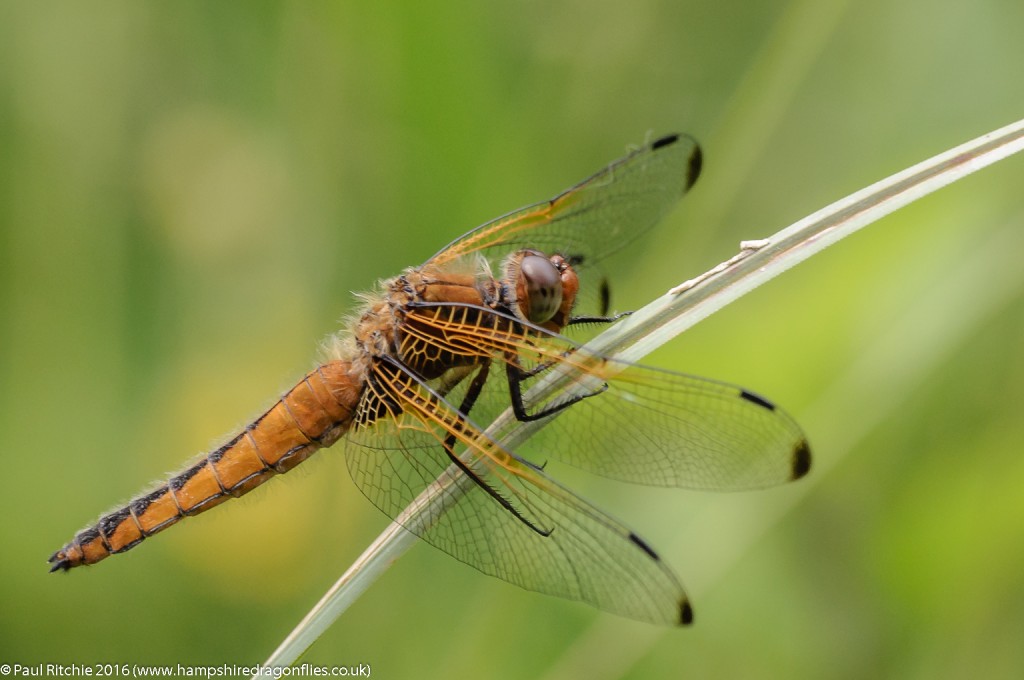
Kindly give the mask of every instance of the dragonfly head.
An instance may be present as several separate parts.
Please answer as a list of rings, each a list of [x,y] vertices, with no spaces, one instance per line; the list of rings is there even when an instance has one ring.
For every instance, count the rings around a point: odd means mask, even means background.
[[[557,332],[568,320],[579,285],[577,276],[568,259],[559,254],[548,256],[536,250],[521,250],[509,257],[504,266],[505,290],[513,295],[514,299],[506,301],[517,317]]]

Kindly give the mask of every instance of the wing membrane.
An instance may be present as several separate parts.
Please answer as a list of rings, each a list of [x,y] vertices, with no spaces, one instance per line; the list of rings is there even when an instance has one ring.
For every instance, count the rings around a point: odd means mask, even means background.
[[[459,305],[424,305],[419,316],[448,338],[461,338],[460,343],[476,352],[514,363],[517,369],[534,375],[521,383],[525,410],[533,415],[554,409],[576,394],[592,394],[568,407],[515,452],[538,465],[554,458],[599,475],[640,484],[710,490],[737,490],[768,487],[798,478],[809,470],[810,451],[802,430],[787,413],[764,398],[738,386],[598,356],[559,335],[509,319],[492,310],[490,316],[507,319],[505,324],[479,325],[457,324]],[[510,389],[505,370],[494,370],[474,404],[473,418],[489,424],[510,408]],[[531,400],[531,387],[550,373],[571,366],[573,378],[559,393],[542,401]],[[502,441],[519,423],[506,418],[504,427],[489,433]],[[513,324],[521,331],[509,332]]]
[[[532,248],[551,253],[556,252],[581,258],[583,265],[598,261],[652,228],[692,186],[700,173],[701,153],[696,141],[686,135],[671,135],[647,144],[552,199],[523,208],[473,229],[434,255],[425,265],[441,266],[468,254],[481,253],[489,257],[506,255],[519,248]]]
[[[723,491],[762,488],[791,481],[806,473],[810,463],[809,447],[800,428],[788,414],[761,397],[736,386],[633,364],[605,360],[589,375],[606,382],[606,391],[572,405],[519,451],[525,457],[555,458],[599,475],[640,484]]]
[[[589,603],[603,610],[654,623],[677,624],[690,621],[689,605],[676,577],[641,539],[632,531],[496,444],[446,399],[396,364],[395,371],[378,379],[396,411],[394,417],[370,419],[356,428],[346,440],[346,460],[357,487],[386,514],[395,519],[438,477],[463,490],[431,512],[426,521],[406,526],[426,541],[483,572],[531,590]],[[452,464],[444,447],[449,446],[470,466],[478,481],[472,480]],[[360,408],[376,414],[380,412],[371,390]],[[496,500],[495,491],[514,512]]]

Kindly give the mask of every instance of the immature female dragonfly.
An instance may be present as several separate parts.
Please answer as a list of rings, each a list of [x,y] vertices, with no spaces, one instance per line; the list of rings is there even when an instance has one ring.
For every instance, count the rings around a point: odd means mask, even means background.
[[[735,386],[623,362],[592,352],[559,334],[572,325],[613,321],[601,310],[588,316],[577,298],[599,299],[599,285],[587,280],[588,267],[650,229],[696,181],[701,167],[701,150],[689,136],[673,135],[655,140],[552,199],[519,210],[470,231],[415,268],[379,284],[347,329],[330,339],[327,359],[232,439],[159,487],[102,516],[49,558],[53,571],[88,565],[132,548],[154,533],[248,491],[299,464],[317,450],[342,440],[350,473],[357,487],[386,514],[395,519],[429,485],[446,477],[463,491],[454,504],[409,528],[426,541],[479,570],[531,590],[583,601],[619,615],[662,624],[687,624],[693,613],[677,577],[640,536],[549,477],[543,467],[550,457],[610,478],[643,484],[719,490],[757,488],[800,478],[810,469],[810,450],[802,431],[788,415],[760,396]],[[531,386],[567,366],[574,377],[566,390],[546,398],[532,397]],[[549,420],[537,435],[512,451],[500,442],[517,423]],[[504,426],[484,428],[511,409]]]

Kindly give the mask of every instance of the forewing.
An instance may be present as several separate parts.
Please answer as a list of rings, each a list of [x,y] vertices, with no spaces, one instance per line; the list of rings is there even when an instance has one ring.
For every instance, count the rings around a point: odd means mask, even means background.
[[[432,311],[445,307],[453,311],[429,315],[436,331],[481,353],[514,365],[514,370],[533,375],[519,382],[525,412],[535,415],[554,410],[575,397],[588,394],[546,421],[544,428],[516,447],[516,453],[538,465],[555,458],[603,476],[641,484],[709,490],[738,490],[765,487],[797,479],[810,470],[810,448],[800,427],[786,412],[764,398],[739,386],[601,357],[559,335],[519,323],[518,330],[496,333],[493,326],[456,324],[458,305],[436,305]],[[478,423],[502,423],[487,432],[499,441],[518,440],[514,432],[522,424],[510,415],[512,393],[505,369],[495,367],[472,411]],[[551,397],[536,399],[536,385],[564,374],[561,387]]]
[[[606,477],[641,484],[722,491],[762,488],[798,479],[810,470],[810,446],[799,426],[786,412],[762,397],[737,386],[633,364],[604,360],[594,362],[589,381],[576,380],[570,390],[579,387],[592,394],[569,407],[522,447],[521,455],[542,460],[549,456]]]
[[[695,140],[685,135],[670,135],[647,144],[552,199],[517,210],[474,229],[451,243],[423,265],[442,266],[468,254],[480,253],[493,259],[503,257],[518,249],[527,248],[579,258],[584,267],[621,248],[656,224],[693,185],[701,170],[701,151]]]
[[[600,609],[635,619],[670,625],[690,622],[690,609],[679,581],[648,546],[630,530],[507,451],[485,435],[451,403],[395,364],[376,374],[360,406],[361,418],[346,440],[346,459],[356,486],[384,512],[433,545],[481,571],[527,589],[590,603]],[[453,464],[445,451],[446,441],[454,433],[454,450],[477,477],[473,480]],[[421,493],[439,480],[448,489],[439,502],[424,505]],[[425,509],[413,520],[402,512],[414,502]],[[381,418],[383,400],[390,400],[390,415]],[[463,385],[449,395],[464,394]]]

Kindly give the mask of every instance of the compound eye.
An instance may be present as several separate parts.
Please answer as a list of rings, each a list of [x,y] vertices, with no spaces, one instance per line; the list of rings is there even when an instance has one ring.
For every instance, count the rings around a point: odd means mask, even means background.
[[[525,283],[525,299],[520,300],[520,308],[530,322],[538,324],[544,323],[551,319],[559,309],[562,301],[562,285],[560,273],[556,266],[546,258],[535,255],[525,255],[520,264],[520,271]]]

